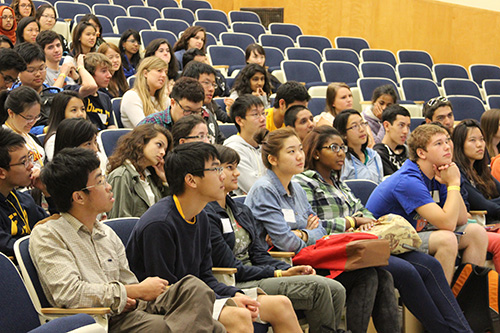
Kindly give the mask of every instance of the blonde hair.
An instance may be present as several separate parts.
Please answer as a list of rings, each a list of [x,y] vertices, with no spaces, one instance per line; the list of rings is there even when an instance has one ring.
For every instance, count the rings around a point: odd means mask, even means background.
[[[137,70],[133,90],[137,92],[143,104],[143,111],[145,116],[155,113],[158,110],[165,110],[167,106],[166,92],[168,79],[168,75],[162,88],[155,91],[154,96],[154,103],[151,99],[149,88],[147,84],[147,80],[144,74],[144,71],[157,70],[163,69],[168,70],[168,64],[163,60],[155,56],[151,56],[142,60]]]

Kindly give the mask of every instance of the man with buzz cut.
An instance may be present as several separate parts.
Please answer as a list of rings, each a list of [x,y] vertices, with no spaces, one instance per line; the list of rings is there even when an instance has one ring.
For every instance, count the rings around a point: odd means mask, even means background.
[[[441,264],[447,280],[451,284],[458,250],[463,250],[462,261],[482,266],[485,262],[488,239],[484,228],[477,224],[467,224],[468,216],[466,206],[460,192],[461,177],[460,172],[456,164],[452,162],[452,155],[453,151],[449,134],[445,129],[433,124],[425,124],[419,126],[412,132],[408,141],[409,151],[409,159],[405,161],[401,168],[381,183],[372,193],[365,207],[377,218],[390,213],[397,214],[405,218],[414,226],[422,240],[421,250],[434,256]]]
[[[405,108],[398,104],[393,104],[385,109],[382,114],[382,124],[385,130],[385,134],[381,142],[376,144],[373,149],[378,152],[382,160],[383,166],[384,176],[388,176],[394,173],[401,167],[408,157],[408,148],[406,145],[406,141],[410,132],[411,118],[409,111]]]
[[[111,209],[114,201],[111,189],[100,169],[100,162],[93,151],[82,148],[69,148],[61,151],[43,168],[42,178],[61,213],[60,218],[47,221],[35,227],[32,233],[29,246],[30,254],[38,273],[43,290],[50,304],[57,307],[70,308],[95,307],[109,307],[111,311],[108,329],[112,332],[226,332],[221,324],[211,318],[215,294],[203,282],[192,276],[187,276],[172,285],[167,280],[156,277],[146,277],[139,283],[135,275],[130,271],[122,241],[111,228],[97,220],[97,216]]]

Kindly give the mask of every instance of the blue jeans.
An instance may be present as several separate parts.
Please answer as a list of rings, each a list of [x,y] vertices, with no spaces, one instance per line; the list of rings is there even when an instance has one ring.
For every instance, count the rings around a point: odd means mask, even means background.
[[[447,282],[440,264],[435,258],[426,254],[417,251],[413,251],[395,256],[391,255],[388,266],[384,267],[392,274],[394,281],[394,285],[398,289],[403,302],[408,308],[429,332],[472,332],[472,331],[459,306]]]

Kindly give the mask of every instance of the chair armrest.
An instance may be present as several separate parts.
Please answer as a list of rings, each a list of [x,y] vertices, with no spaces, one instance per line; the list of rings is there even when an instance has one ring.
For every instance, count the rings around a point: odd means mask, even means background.
[[[97,307],[95,308],[73,308],[69,309],[65,308],[42,308],[41,311],[42,315],[43,314],[66,315],[73,314],[85,313],[91,315],[103,315],[107,314],[111,312],[111,309],[106,307]]]
[[[422,105],[425,104],[425,101],[414,101],[414,103],[418,105]]]
[[[487,211],[485,210],[472,210],[468,212],[472,215],[487,215]]]
[[[235,274],[237,271],[237,269],[235,268],[217,267],[213,267],[212,270],[213,273],[222,274]]]
[[[225,70],[229,69],[229,65],[216,65],[211,67],[214,67],[212,68],[219,69],[225,69]]]
[[[272,251],[267,252],[274,258],[290,258],[294,257],[295,253],[294,252],[290,252]]]

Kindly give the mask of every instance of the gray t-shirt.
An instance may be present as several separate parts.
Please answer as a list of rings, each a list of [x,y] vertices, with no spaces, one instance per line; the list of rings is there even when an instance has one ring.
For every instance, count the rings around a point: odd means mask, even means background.
[[[46,74],[46,78],[44,82],[50,86],[54,86],[54,84],[58,77],[60,73],[60,70],[54,70],[47,67]],[[72,78],[68,77],[67,76],[65,80],[66,84],[75,84],[75,82]]]

